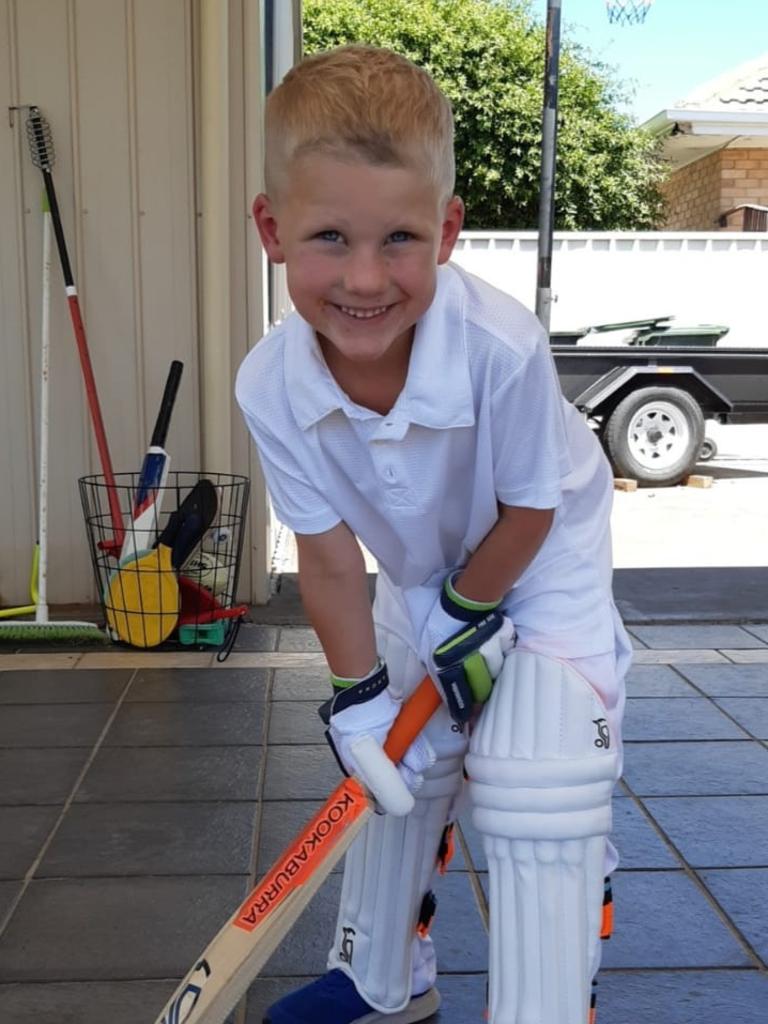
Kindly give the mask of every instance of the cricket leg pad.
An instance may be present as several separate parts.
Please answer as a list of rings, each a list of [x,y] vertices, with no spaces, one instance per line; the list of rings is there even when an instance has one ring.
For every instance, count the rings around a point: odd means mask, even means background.
[[[429,935],[416,933],[422,905],[436,867],[440,847],[456,796],[462,785],[462,769],[466,738],[455,730],[445,707],[441,707],[424,731],[438,757],[434,765],[424,772],[424,782],[415,795],[415,807],[407,816],[375,815],[347,851],[335,940],[329,956],[328,968],[341,970],[353,981],[360,995],[376,1010],[387,1015],[406,1010],[411,1000],[411,993],[432,989],[436,974],[434,950]]]
[[[472,736],[466,764],[475,826],[482,835],[489,868],[490,902],[489,1024],[588,1024],[592,982],[599,965],[606,845],[611,826],[611,794],[619,769],[618,746],[611,736],[603,703],[588,681],[565,662],[520,649],[510,654]]]
[[[440,1006],[440,998],[436,989],[432,988],[423,994],[413,998],[403,1010],[394,1014],[384,1014],[372,1008],[358,993],[351,979],[340,970],[333,970],[311,983],[287,995],[272,1005],[263,1020],[263,1024],[374,1024],[385,1021],[389,1024],[414,1024],[431,1016]]]

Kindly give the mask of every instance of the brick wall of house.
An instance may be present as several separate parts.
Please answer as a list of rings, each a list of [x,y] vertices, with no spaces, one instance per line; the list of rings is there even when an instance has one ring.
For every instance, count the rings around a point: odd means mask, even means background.
[[[726,149],[710,154],[682,168],[671,176],[663,188],[667,204],[666,230],[694,230],[709,231],[718,230],[718,218],[724,211],[744,203],[768,206],[768,147],[762,148]],[[726,230],[741,230],[742,217],[732,217]]]

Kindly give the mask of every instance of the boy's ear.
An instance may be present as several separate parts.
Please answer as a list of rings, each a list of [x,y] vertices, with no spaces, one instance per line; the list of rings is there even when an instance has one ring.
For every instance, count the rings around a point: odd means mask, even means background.
[[[464,204],[460,197],[454,196],[447,202],[443,217],[441,238],[437,262],[440,266],[448,261],[462,227],[464,218]]]
[[[261,193],[254,199],[252,210],[254,220],[263,246],[270,261],[277,264],[285,262],[285,258],[278,234],[278,223],[269,198],[266,194]]]

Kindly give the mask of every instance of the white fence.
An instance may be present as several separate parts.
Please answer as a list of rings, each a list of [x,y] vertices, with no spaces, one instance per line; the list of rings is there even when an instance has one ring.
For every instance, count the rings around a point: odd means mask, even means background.
[[[765,311],[768,288],[768,235],[739,233],[561,233],[554,234],[552,284],[553,295],[552,326],[553,332],[597,324],[635,320],[672,315],[680,326],[709,323],[727,325],[731,331],[718,343],[720,347],[768,347],[768,318]],[[453,261],[514,296],[534,309],[537,263],[537,240],[535,232],[463,232],[454,252]],[[614,334],[590,338],[590,343],[615,343],[621,336]]]

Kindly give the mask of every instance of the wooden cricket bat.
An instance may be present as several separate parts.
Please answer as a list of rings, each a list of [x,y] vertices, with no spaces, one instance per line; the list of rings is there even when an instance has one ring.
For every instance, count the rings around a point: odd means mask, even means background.
[[[297,838],[282,854],[208,946],[169,1000],[154,1024],[221,1024],[293,925],[314,895],[374,812],[374,801],[358,780],[353,777],[343,780]],[[384,749],[394,762],[398,762],[440,704],[440,698],[428,675],[404,705],[387,738]]]

